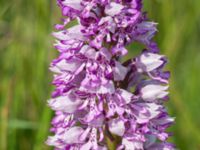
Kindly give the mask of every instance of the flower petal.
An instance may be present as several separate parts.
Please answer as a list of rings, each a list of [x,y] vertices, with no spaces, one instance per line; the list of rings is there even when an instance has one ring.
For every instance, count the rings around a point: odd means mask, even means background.
[[[80,143],[83,142],[79,140],[81,139],[79,139],[81,134],[82,134],[84,130],[80,127],[75,126],[75,127],[70,128],[66,133],[65,131],[64,138],[64,142],[65,142],[69,144],[76,143]]]
[[[118,119],[114,119],[110,121],[109,122],[109,128],[110,132],[119,136],[123,136],[125,131],[125,126],[123,121]]]
[[[124,144],[125,150],[144,150],[143,147],[143,143],[136,141],[130,141],[125,138],[123,138],[122,143],[123,146]]]
[[[62,71],[64,71],[75,72],[82,64],[82,63],[77,61],[73,61],[69,62],[71,61],[67,61],[63,59],[62,60],[58,62],[54,65],[53,64],[50,68],[50,70],[56,73],[62,73]]]
[[[151,101],[157,99],[161,99],[167,96],[169,92],[165,90],[169,89],[168,88],[168,86],[158,85],[154,84],[150,84],[145,86],[141,89],[141,96],[144,100]]]
[[[111,2],[109,6],[108,4],[106,8],[105,7],[105,12],[107,15],[114,16],[120,13],[121,11],[124,7],[123,5],[113,2]]]
[[[135,114],[133,115],[135,115],[137,120],[136,121],[141,124],[149,122],[150,120],[156,117],[161,113],[160,109],[162,108],[161,105],[160,105],[153,103],[138,103],[140,104],[135,104],[135,106],[133,106],[136,110]]]
[[[66,0],[62,1],[62,4],[65,6],[67,6],[77,10],[81,10],[82,8],[81,4],[81,0]]]
[[[77,110],[80,105],[81,105],[82,101],[75,99],[72,97],[68,95],[66,96],[61,96],[54,99],[50,99],[48,102],[49,106],[54,110],[58,111],[62,111],[68,113],[73,113]]]
[[[128,71],[128,69],[122,65],[122,64],[117,61],[115,62],[114,73],[113,71],[114,75],[114,80],[119,81],[125,80],[124,79]]]
[[[117,91],[119,95],[122,99],[123,103],[124,101],[126,105],[127,104],[131,102],[133,95],[133,94],[126,90],[122,89],[118,89]]]
[[[154,54],[155,53],[144,52],[140,57],[138,61],[137,62],[137,67],[140,72],[143,71],[149,72],[154,70],[158,68],[162,65],[164,64],[164,60],[160,60],[164,57],[162,55]]]
[[[65,31],[63,31],[53,32],[53,36],[60,40],[70,40],[74,39],[81,40],[81,41],[85,39],[82,33],[81,32],[81,25],[77,25],[75,26],[74,26]]]

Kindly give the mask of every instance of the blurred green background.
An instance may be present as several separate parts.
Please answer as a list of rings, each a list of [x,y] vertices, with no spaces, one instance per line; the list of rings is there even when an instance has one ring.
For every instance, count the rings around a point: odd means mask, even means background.
[[[52,74],[48,71],[48,67],[51,60],[56,57],[57,53],[52,47],[53,39],[50,34],[53,29],[53,24],[59,22],[60,12],[56,5],[56,0],[35,0],[31,1],[25,0],[0,0],[0,115],[0,150],[46,150],[50,148],[45,145],[44,142],[49,134],[50,120],[53,114],[46,104],[46,100],[50,98],[50,93],[53,87],[51,86]],[[170,61],[167,68],[172,71],[171,84],[171,99],[167,104],[171,115],[176,117],[176,123],[171,129],[174,133],[172,140],[180,150],[200,150],[200,57],[200,0],[144,0],[145,8],[148,12],[151,19],[159,23],[159,32],[156,37],[163,54],[167,55]]]

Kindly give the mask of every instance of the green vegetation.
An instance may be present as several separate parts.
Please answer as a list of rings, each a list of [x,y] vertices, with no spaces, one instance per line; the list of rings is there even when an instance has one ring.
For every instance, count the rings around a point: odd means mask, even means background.
[[[50,98],[50,93],[53,87],[51,85],[52,75],[48,70],[48,66],[51,60],[56,57],[57,53],[52,46],[53,39],[50,34],[53,29],[53,24],[59,22],[60,12],[56,5],[56,0],[35,0],[31,1],[23,0],[14,0],[8,1],[4,0],[0,0],[0,150],[45,150],[50,149],[44,143],[49,134],[50,121],[53,114],[46,104],[46,100]],[[145,8],[148,12],[151,19],[159,23],[159,32],[156,37],[163,54],[167,55],[169,59],[168,69],[172,71],[171,84],[171,99],[167,104],[171,114],[176,117],[176,123],[171,129],[174,133],[172,140],[181,150],[200,150],[200,119],[199,115],[200,99],[200,19],[200,0],[144,0]]]

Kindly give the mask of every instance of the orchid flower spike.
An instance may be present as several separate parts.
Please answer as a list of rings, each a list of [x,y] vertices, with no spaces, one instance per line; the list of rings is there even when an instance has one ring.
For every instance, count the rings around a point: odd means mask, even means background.
[[[59,57],[51,62],[50,69],[54,74],[53,83],[56,87],[48,104],[55,112],[55,116],[52,121],[52,126],[51,130],[54,135],[48,137],[46,143],[58,150],[106,150],[110,149],[123,150],[175,150],[175,146],[167,141],[171,134],[165,130],[174,122],[174,118],[170,117],[163,103],[168,99],[168,86],[169,72],[162,70],[167,61],[165,56],[159,54],[159,49],[153,39],[157,31],[156,26],[157,24],[148,20],[146,15],[142,10],[142,0],[56,0],[63,14],[62,23],[55,26],[56,31],[52,34],[56,39],[54,46],[59,51]],[[126,48],[129,44],[138,42],[145,46],[145,50],[142,50],[140,55],[125,62],[122,61],[124,56],[130,53]],[[71,22],[73,22],[73,26],[69,28]]]

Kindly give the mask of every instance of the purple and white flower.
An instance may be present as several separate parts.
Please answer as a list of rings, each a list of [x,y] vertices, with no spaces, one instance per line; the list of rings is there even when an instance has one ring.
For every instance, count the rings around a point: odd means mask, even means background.
[[[175,150],[175,146],[166,141],[170,135],[166,130],[174,121],[168,114],[164,104],[166,98],[168,98],[168,87],[169,71],[163,71],[164,66],[167,62],[165,56],[159,54],[159,49],[153,39],[154,36],[157,31],[157,24],[148,20],[145,14],[142,10],[142,0],[57,0],[57,4],[61,9],[63,17],[62,23],[55,26],[56,30],[53,35],[56,39],[54,46],[59,52],[58,58],[52,61],[50,69],[54,74],[53,83],[56,87],[48,104],[55,112],[55,116],[52,121],[52,126],[51,131],[54,135],[48,137],[47,144],[55,147],[55,150],[105,150],[109,149],[107,141],[111,141],[117,150]],[[123,62],[123,57],[129,53],[126,47],[131,43],[136,43],[137,41],[146,47],[139,56]],[[72,21],[76,23],[69,29],[68,25]]]

